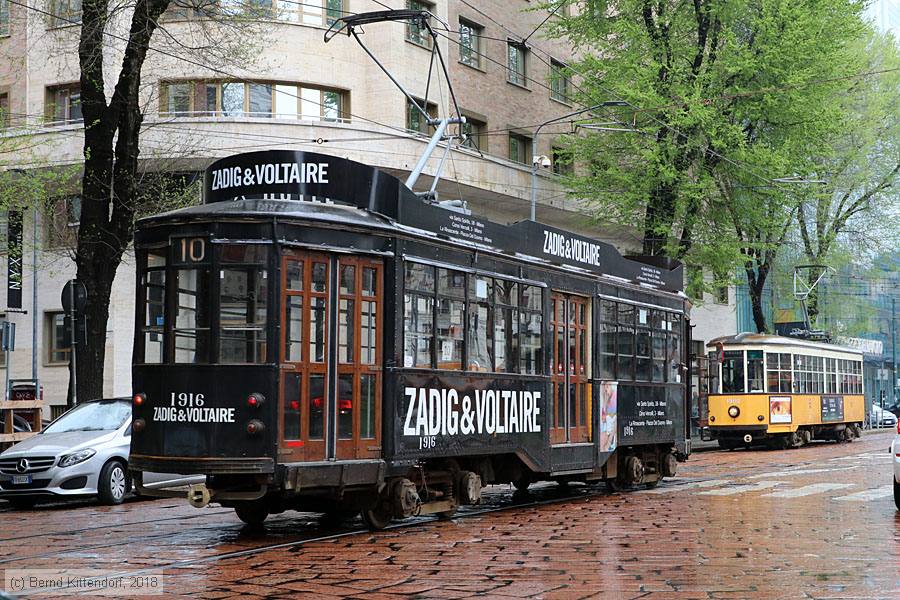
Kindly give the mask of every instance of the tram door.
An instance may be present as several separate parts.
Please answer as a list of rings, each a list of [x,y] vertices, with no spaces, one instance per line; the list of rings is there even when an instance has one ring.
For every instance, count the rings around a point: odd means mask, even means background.
[[[282,257],[282,335],[280,422],[280,459],[306,461],[376,457],[380,455],[381,376],[382,264],[380,260],[363,257],[292,251]]]
[[[590,442],[591,438],[591,401],[590,378],[591,352],[590,343],[590,299],[585,297],[555,293],[551,296],[552,308],[551,321],[553,337],[551,384],[553,397],[550,437],[553,444]]]

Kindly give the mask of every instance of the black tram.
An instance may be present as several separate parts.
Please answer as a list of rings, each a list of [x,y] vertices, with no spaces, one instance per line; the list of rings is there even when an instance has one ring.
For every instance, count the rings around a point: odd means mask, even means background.
[[[483,485],[512,482],[519,490],[538,480],[605,481],[614,486],[655,485],[690,453],[687,386],[688,310],[681,265],[621,256],[612,246],[531,221],[504,226],[423,200],[390,174],[356,162],[309,152],[265,151],[217,160],[205,173],[204,204],[140,220],[135,236],[138,277],[133,377],[134,419],[130,464],[136,485],[145,495],[183,495],[182,491],[145,489],[140,480],[143,470],[206,475],[206,484],[191,487],[187,499],[197,507],[212,501],[235,508],[241,520],[258,524],[269,514],[292,508],[338,514],[360,510],[369,526],[382,528],[393,518],[421,514],[451,515],[459,505],[478,503]]]

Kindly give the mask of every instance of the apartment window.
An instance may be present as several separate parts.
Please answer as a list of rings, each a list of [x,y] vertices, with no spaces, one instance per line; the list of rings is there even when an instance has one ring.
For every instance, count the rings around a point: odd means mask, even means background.
[[[570,79],[567,73],[567,67],[562,63],[551,59],[550,72],[550,97],[554,100],[568,104],[570,100],[570,92],[571,84]]]
[[[526,83],[526,60],[527,48],[522,44],[513,40],[509,40],[507,44],[508,58],[507,81],[513,84],[525,87]]]
[[[83,121],[81,103],[80,84],[71,84],[73,85],[51,87],[47,89],[47,119],[55,124],[65,124]]]
[[[9,2],[8,0],[0,0],[0,36],[4,36],[9,35],[10,31]]]
[[[171,82],[161,84],[160,96],[161,100],[160,115],[189,116],[270,117],[322,121],[337,121],[345,119],[345,92],[299,85],[265,82],[196,82]]]
[[[460,53],[459,57],[459,61],[468,66],[476,68],[481,68],[481,53],[480,42],[483,31],[482,27],[460,18],[459,23],[459,34],[460,38],[459,49]]]
[[[9,102],[9,93],[0,93],[0,129],[9,127],[10,123]],[[0,0],[1,4],[4,0]]]
[[[552,148],[552,169],[554,174],[561,175],[572,175],[574,172],[574,165],[572,152],[564,149],[556,148]]]
[[[416,105],[407,98],[406,123],[406,128],[411,131],[422,133],[429,133],[429,126],[421,110],[418,109],[424,104],[422,100],[416,99]],[[425,111],[431,119],[437,119],[437,106],[433,103],[429,102],[425,104]]]
[[[73,195],[52,200],[53,212],[48,222],[47,245],[51,248],[69,248],[75,245],[81,213],[81,196]]]
[[[530,144],[530,139],[524,136],[512,133],[509,134],[509,159],[512,161],[524,164],[529,164],[528,156]]]
[[[462,134],[466,136],[463,142],[463,146],[476,150],[482,151],[486,150],[486,139],[484,136],[486,129],[486,122],[467,116],[466,117],[466,122],[462,125],[461,130]]]
[[[426,28],[418,21],[408,21],[406,28],[406,40],[421,46],[430,48],[431,42],[431,37]],[[406,4],[406,8],[410,10],[423,11],[431,11],[431,5],[427,3],[416,0],[407,0]]]
[[[714,299],[715,303],[720,304],[727,305],[729,300],[728,295],[728,285],[722,286],[717,286],[715,290]]]
[[[82,13],[82,0],[50,0],[50,27],[60,27],[68,25],[81,23]]]
[[[65,346],[66,335],[65,326],[65,316],[63,312],[49,312],[45,314],[45,330],[47,333],[47,342],[46,346],[47,350],[46,359],[47,363],[52,365],[63,364],[68,364],[70,355],[70,348]]]

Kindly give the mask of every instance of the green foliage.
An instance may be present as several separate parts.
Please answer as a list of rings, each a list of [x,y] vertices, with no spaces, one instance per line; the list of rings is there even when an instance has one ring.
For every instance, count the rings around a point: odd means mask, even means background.
[[[814,174],[822,156],[832,154],[832,139],[846,130],[846,98],[858,81],[854,76],[868,67],[859,45],[870,33],[861,16],[864,3],[858,0],[697,0],[693,3],[641,0],[591,0],[582,14],[558,20],[553,33],[570,39],[582,58],[573,68],[584,76],[578,83],[577,100],[586,106],[609,100],[625,100],[631,106],[607,110],[597,118],[630,125],[637,133],[597,132],[567,140],[578,161],[591,167],[569,178],[575,196],[587,199],[594,212],[625,225],[643,224],[644,251],[678,257],[691,266],[719,273],[722,280],[737,267],[747,275],[752,294],[760,292],[779,248],[795,222],[799,205],[809,186],[773,182],[777,177]]]

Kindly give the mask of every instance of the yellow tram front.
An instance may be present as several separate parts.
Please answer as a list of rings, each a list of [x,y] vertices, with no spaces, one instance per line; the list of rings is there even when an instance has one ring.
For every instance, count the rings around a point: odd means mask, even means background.
[[[865,415],[862,354],[858,351],[830,344],[770,335],[744,333],[712,340],[707,346],[710,362],[709,375],[708,424],[711,435],[723,449],[762,443],[779,448],[799,447],[815,439],[849,441],[858,436]]]

